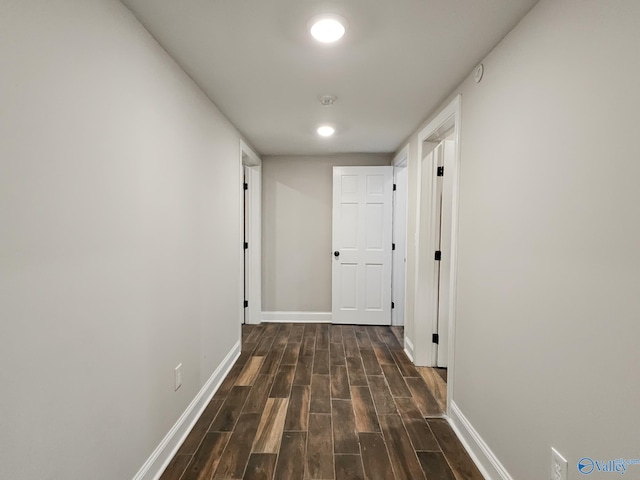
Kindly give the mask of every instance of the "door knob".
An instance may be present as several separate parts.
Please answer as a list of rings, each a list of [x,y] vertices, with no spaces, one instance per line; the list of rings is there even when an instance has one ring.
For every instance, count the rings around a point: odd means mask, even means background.
[[[340,252],[339,251],[335,251],[334,254],[335,257],[339,257],[340,256]]]

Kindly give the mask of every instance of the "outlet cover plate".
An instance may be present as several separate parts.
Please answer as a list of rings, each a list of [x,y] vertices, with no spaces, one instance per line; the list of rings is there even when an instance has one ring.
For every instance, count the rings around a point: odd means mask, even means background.
[[[552,447],[551,450],[552,454],[551,467],[551,480],[568,480],[568,462],[556,449]]]

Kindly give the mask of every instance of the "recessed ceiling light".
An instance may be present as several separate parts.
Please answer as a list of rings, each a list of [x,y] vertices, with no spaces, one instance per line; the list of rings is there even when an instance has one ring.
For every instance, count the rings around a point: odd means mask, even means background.
[[[320,42],[325,43],[333,43],[340,39],[346,33],[347,22],[344,18],[337,15],[329,14],[331,15],[323,15],[315,17],[309,22],[310,26],[310,32],[313,37]]]
[[[322,125],[324,126],[320,126],[317,130],[317,133],[321,136],[325,137],[329,137],[335,133],[335,129],[333,127],[326,125]]]

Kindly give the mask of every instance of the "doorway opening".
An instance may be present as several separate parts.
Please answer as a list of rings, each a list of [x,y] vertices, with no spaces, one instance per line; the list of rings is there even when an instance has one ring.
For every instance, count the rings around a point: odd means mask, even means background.
[[[414,309],[414,348],[413,355],[416,366],[447,367],[447,407],[452,399],[454,380],[454,353],[457,239],[458,195],[459,184],[461,96],[457,95],[418,135],[418,182],[416,218],[415,300]]]
[[[259,324],[261,320],[261,192],[261,161],[257,154],[241,140],[240,148],[243,185],[242,184],[243,200],[243,220],[242,224],[243,236],[243,312],[241,320],[243,324]]]
[[[409,146],[407,145],[396,156],[392,162],[394,179],[393,196],[393,240],[392,263],[392,318],[391,325],[395,327],[403,326],[405,321],[406,301],[405,289],[406,285],[407,217],[408,211],[407,207],[408,203],[408,156]]]

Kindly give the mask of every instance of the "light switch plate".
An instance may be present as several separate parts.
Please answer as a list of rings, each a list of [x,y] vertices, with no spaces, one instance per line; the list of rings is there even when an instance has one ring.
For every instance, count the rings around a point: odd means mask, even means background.
[[[175,367],[175,382],[174,391],[178,390],[182,384],[182,363],[179,364],[179,365]]]
[[[568,480],[568,462],[556,449],[552,447],[551,450],[552,454],[551,469],[551,480]]]

